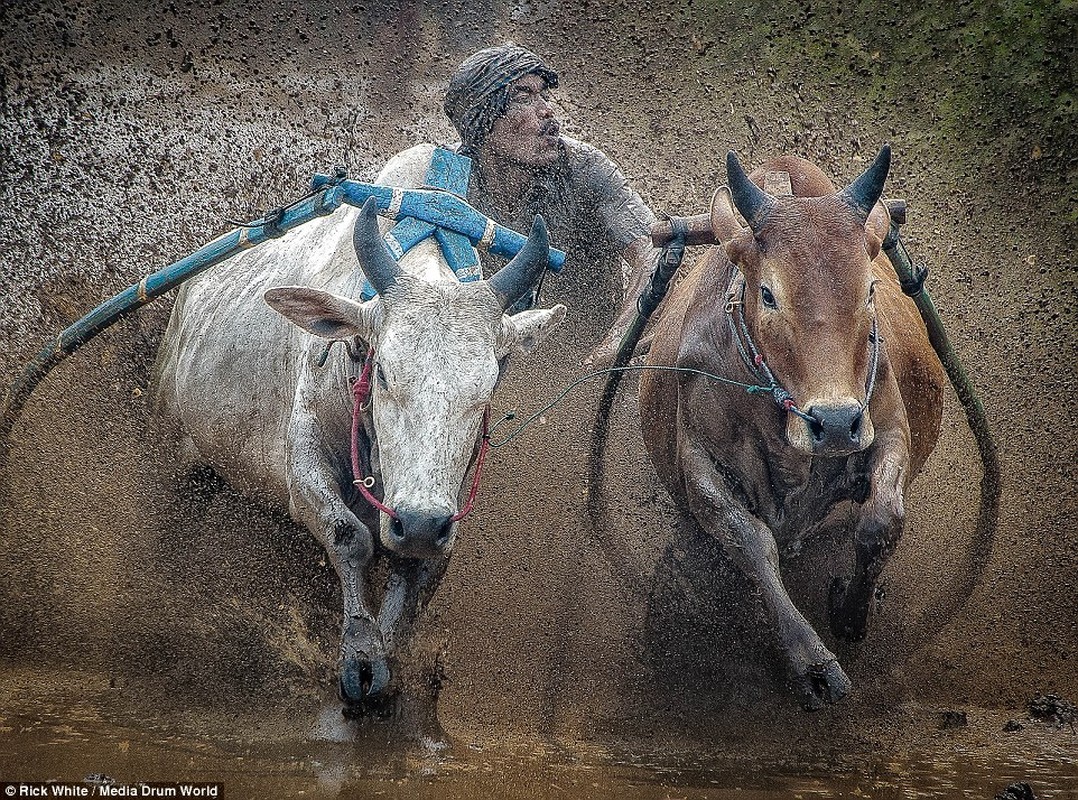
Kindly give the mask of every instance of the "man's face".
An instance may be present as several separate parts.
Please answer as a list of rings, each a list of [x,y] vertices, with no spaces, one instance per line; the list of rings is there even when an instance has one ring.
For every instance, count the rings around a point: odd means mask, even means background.
[[[555,118],[549,101],[550,95],[542,78],[531,73],[515,81],[509,86],[509,101],[505,113],[497,119],[484,144],[485,148],[493,154],[526,167],[544,167],[553,164],[560,156],[559,137],[559,125]]]

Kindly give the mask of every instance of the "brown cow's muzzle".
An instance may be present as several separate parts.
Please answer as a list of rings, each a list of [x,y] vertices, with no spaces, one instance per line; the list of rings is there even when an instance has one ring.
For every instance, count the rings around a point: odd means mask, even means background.
[[[867,408],[853,397],[812,403],[803,408],[810,420],[791,414],[787,419],[787,438],[791,445],[807,454],[832,457],[847,455],[864,450],[874,441],[874,431]]]

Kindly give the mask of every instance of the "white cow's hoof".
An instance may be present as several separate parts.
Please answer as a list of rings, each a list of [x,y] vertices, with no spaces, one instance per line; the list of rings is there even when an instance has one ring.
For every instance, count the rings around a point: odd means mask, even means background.
[[[347,705],[368,707],[377,712],[376,706],[380,706],[387,697],[391,675],[387,660],[383,658],[371,658],[360,652],[342,658],[339,685],[341,698]]]
[[[852,683],[836,660],[831,660],[809,665],[807,670],[796,676],[793,682],[796,693],[800,696],[803,709],[810,711],[820,710],[825,705],[837,703],[847,695],[852,687]]]

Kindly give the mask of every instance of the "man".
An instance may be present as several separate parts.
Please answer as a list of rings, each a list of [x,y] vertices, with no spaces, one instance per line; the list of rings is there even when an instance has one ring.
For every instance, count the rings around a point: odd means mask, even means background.
[[[569,254],[562,279],[570,286],[560,288],[574,308],[594,310],[600,327],[610,330],[584,363],[600,368],[612,362],[622,335],[635,315],[635,302],[654,269],[660,252],[651,246],[649,228],[655,217],[610,159],[598,149],[562,135],[550,103],[550,90],[558,86],[558,75],[535,54],[511,42],[477,52],[462,63],[450,81],[444,109],[461,137],[459,151],[473,160],[468,200],[474,207],[501,224],[519,231],[529,230],[534,214],[542,213],[551,229],[552,242]],[[614,316],[618,290],[624,295],[621,310]]]

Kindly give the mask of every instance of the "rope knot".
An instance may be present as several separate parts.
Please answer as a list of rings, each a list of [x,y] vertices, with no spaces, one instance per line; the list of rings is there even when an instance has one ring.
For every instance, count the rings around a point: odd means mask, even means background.
[[[354,400],[357,407],[364,405],[370,396],[372,387],[371,380],[374,353],[372,348],[365,357],[363,368],[359,377],[351,377],[351,388]]]
[[[362,377],[352,377],[352,391],[354,399],[361,405],[365,403],[370,394],[371,386],[369,375],[363,375]]]
[[[923,292],[925,283],[929,272],[927,265],[922,263],[914,266],[912,275],[905,278],[900,277],[900,285],[902,290],[907,296],[916,297]]]

